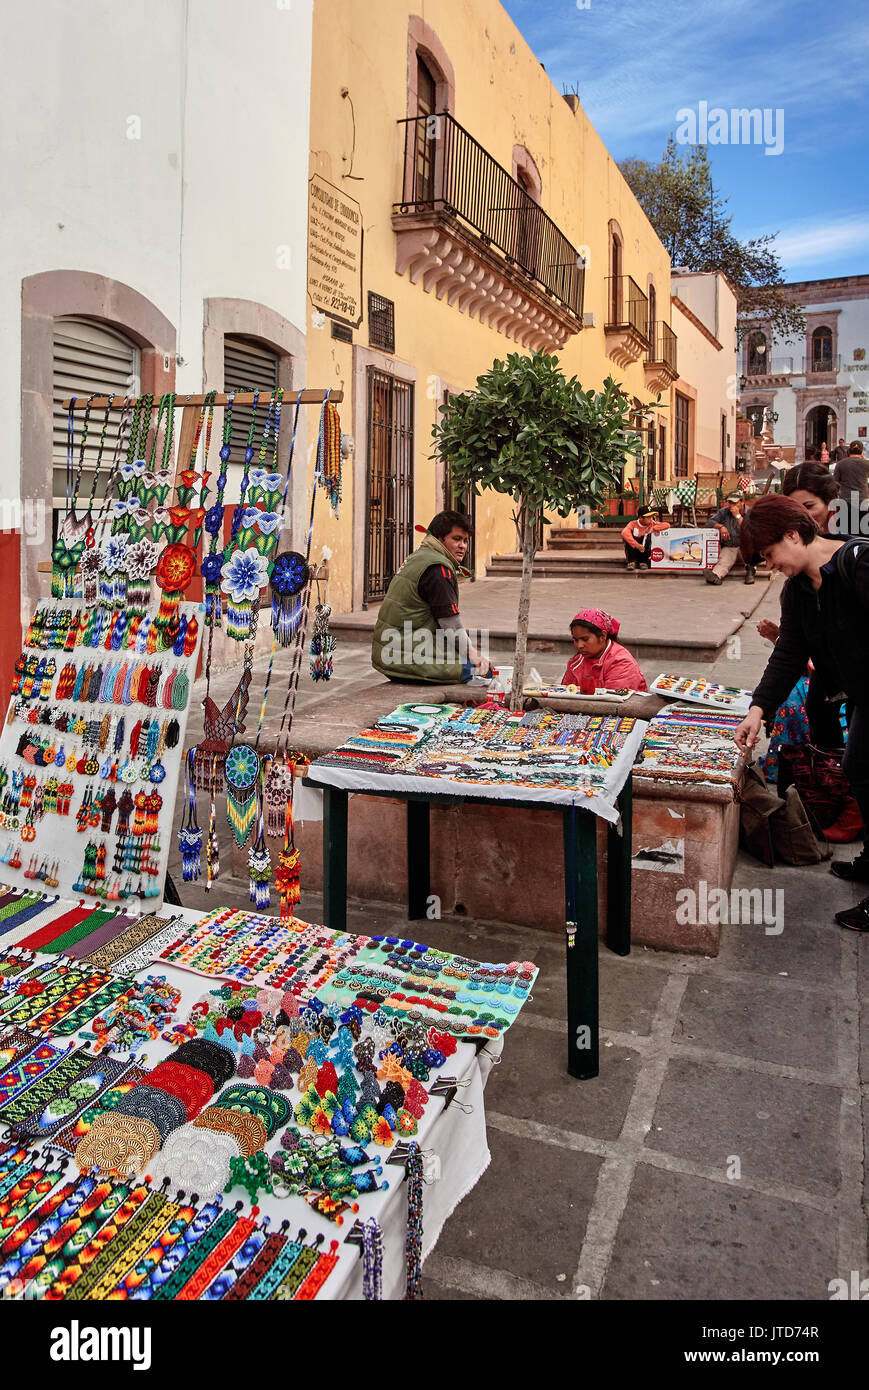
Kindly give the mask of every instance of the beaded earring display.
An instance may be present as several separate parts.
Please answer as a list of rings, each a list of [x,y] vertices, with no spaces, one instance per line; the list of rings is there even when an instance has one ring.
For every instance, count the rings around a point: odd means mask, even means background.
[[[186,813],[178,832],[178,845],[182,860],[182,874],[184,882],[194,882],[199,879],[201,871],[201,855],[203,836],[196,817],[196,793],[193,773],[195,757],[195,749],[191,749],[187,754],[185,762],[186,788]]]
[[[340,421],[337,408],[329,399],[327,394],[321,414],[315,473],[316,482],[326,491],[334,517],[338,518],[342,487],[341,470],[341,434]]]

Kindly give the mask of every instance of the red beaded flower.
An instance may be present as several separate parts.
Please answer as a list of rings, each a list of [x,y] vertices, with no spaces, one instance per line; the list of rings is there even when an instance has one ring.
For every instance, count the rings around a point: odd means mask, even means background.
[[[162,589],[168,592],[182,591],[192,579],[195,569],[195,555],[189,547],[181,544],[169,544],[162,553],[156,569],[157,580]]]

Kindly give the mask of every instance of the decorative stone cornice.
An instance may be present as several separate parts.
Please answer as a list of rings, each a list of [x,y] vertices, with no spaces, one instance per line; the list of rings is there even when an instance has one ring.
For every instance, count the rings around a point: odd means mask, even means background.
[[[532,351],[562,349],[569,337],[581,330],[581,320],[550,295],[529,274],[494,253],[481,238],[450,215],[440,210],[406,214],[394,213],[392,221],[396,236],[396,272],[409,275],[412,282],[458,309]]]
[[[649,342],[640,332],[631,325],[612,327],[605,326],[606,354],[620,367],[626,367],[638,361],[649,349]]]
[[[651,393],[659,393],[669,388],[679,377],[678,371],[667,362],[646,360],[644,364],[644,380],[646,389]]]

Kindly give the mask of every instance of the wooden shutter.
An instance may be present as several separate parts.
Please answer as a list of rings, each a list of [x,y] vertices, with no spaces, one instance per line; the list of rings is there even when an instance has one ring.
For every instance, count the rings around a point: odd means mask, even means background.
[[[86,398],[91,395],[137,396],[140,392],[140,350],[135,344],[120,334],[97,323],[77,318],[57,318],[54,322],[53,360],[53,491],[55,508],[65,510],[68,415],[60,403],[71,396]],[[79,497],[86,502],[98,453],[98,445],[105,411],[91,411]],[[121,419],[121,411],[111,411],[96,494],[101,497],[112,459]],[[83,411],[76,411],[74,419],[74,467],[77,468],[84,416]]]
[[[279,356],[275,351],[260,343],[242,338],[224,337],[224,392],[260,389],[262,395],[257,407],[253,444],[258,451],[267,418],[271,393],[279,386]],[[231,462],[242,464],[253,412],[253,406],[235,406],[233,410],[231,441]]]

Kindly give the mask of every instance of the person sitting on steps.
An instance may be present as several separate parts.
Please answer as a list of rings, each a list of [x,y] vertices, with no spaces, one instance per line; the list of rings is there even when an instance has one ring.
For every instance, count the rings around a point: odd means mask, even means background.
[[[372,641],[371,661],[374,668],[393,681],[453,684],[487,687],[494,671],[487,657],[477,652],[463,626],[458,603],[458,580],[470,542],[472,524],[465,514],[448,509],[435,515],[417,549],[410,554],[392,579],[379,610]]]
[[[727,496],[725,504],[712,518],[710,524],[717,529],[721,541],[720,557],[715,566],[705,574],[706,583],[719,586],[733,567],[740,554],[740,541],[744,502],[742,494],[737,490]],[[755,584],[755,563],[746,563],[745,584]]]
[[[637,517],[630,520],[620,533],[624,543],[626,566],[627,571],[651,569],[651,551],[653,534],[669,529],[669,522],[662,522],[656,519],[657,513],[653,508],[646,506],[639,509]]]

